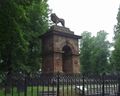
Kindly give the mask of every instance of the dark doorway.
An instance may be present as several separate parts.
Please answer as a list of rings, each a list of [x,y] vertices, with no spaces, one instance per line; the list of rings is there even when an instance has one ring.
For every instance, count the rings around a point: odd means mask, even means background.
[[[67,73],[71,73],[72,71],[72,52],[71,48],[67,45],[65,45],[62,50],[63,51],[62,58],[62,64],[63,62],[62,66],[63,72]]]

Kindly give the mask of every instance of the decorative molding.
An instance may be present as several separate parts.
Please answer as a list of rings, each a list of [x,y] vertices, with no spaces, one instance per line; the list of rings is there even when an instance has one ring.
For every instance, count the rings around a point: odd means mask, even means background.
[[[70,29],[65,27],[54,25],[52,27],[51,25],[50,31],[61,32],[69,33],[70,34],[74,34],[74,32],[72,31],[70,31]]]

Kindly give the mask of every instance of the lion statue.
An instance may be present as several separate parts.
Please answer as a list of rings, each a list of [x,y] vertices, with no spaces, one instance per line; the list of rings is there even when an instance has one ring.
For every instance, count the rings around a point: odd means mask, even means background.
[[[63,25],[61,26],[65,26],[65,22],[64,19],[62,19],[58,17],[56,17],[58,16],[54,13],[51,14],[51,20],[57,25],[59,22]]]

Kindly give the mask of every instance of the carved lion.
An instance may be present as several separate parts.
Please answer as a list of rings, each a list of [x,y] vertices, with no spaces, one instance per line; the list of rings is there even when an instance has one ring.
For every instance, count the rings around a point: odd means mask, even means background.
[[[59,22],[63,25],[61,26],[65,26],[65,22],[64,19],[57,17],[55,13],[52,13],[51,16],[51,20],[57,25]]]

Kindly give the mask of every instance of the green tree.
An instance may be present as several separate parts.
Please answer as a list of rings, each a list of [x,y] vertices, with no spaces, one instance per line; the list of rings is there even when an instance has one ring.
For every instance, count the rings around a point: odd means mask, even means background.
[[[42,47],[39,36],[44,33],[45,33],[48,28],[48,11],[49,13],[48,5],[46,0],[34,0],[31,5],[31,7],[30,5],[27,9],[28,20],[28,24],[27,22],[24,26],[26,26],[25,33],[26,33],[25,35],[27,39],[27,40],[29,43],[27,55],[26,60],[27,62],[25,63],[27,67],[24,68],[29,68],[30,70],[30,71],[39,69],[40,68],[41,60],[41,55],[40,57],[41,51],[41,45]]]
[[[25,17],[23,13],[24,11],[21,7],[21,5],[17,6],[17,3],[12,0],[3,0],[5,1],[0,1],[0,26],[1,24],[0,29],[0,57],[1,55],[0,62],[1,60],[0,65],[1,71],[3,70],[5,71],[11,68],[12,66],[13,60],[16,54],[15,55],[16,51],[17,49],[17,51],[23,53],[20,55],[24,54],[24,52],[26,49],[26,41],[23,37],[23,33],[20,27],[19,28],[19,23],[21,23],[25,21]]]
[[[91,36],[91,33],[89,32],[83,32],[82,35],[82,39],[80,43],[81,48],[79,49],[81,50],[80,53],[80,59],[82,70],[82,72],[86,73],[91,72],[100,73],[109,71],[108,70],[109,62],[108,64],[109,58],[109,51],[110,45],[109,41],[106,40],[107,33],[105,31],[101,31],[97,33],[97,36]]]
[[[28,17],[27,22],[28,23],[25,23],[23,27],[25,30],[25,36],[28,42],[28,50],[26,55],[25,62],[23,67],[29,69],[29,71],[33,71],[38,69],[40,68],[41,60],[41,55],[40,57],[41,49],[41,44],[39,36],[45,32],[46,32],[46,31],[48,28],[48,14],[49,10],[48,7],[47,0],[33,0],[33,3],[32,1],[31,6],[27,7],[26,11],[27,19]],[[25,29],[24,27],[25,25]]]
[[[21,69],[28,70],[28,69],[30,70],[31,68],[36,69],[36,66],[37,68],[39,64],[37,63],[39,62],[38,58],[40,58],[40,47],[41,47],[40,43],[39,36],[47,30],[48,26],[48,9],[47,0],[3,0],[1,1],[0,2],[0,71],[6,71],[14,69],[15,70]]]
[[[112,60],[112,67],[115,69],[112,71],[120,71],[120,8],[119,8],[117,16],[117,25],[115,25],[114,36],[115,34],[114,39],[114,49],[112,53],[112,58],[111,56]]]
[[[86,31],[81,34],[82,38],[80,44],[80,56],[81,70],[84,74],[85,73],[91,72],[91,65],[92,65],[90,61],[91,53],[92,49],[91,45],[92,41],[91,33]]]
[[[101,72],[106,72],[110,69],[108,67],[109,65],[108,60],[109,62],[109,53],[110,55],[109,51],[110,45],[111,45],[108,40],[106,40],[107,33],[103,30],[98,32],[97,31],[97,36],[93,38],[92,49],[91,53],[91,57],[90,61],[91,59],[92,68],[92,72],[103,73]]]

